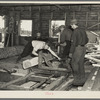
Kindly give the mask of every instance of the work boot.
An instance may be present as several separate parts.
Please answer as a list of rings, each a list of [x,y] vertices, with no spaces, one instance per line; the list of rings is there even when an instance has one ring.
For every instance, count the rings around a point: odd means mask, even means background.
[[[76,86],[83,86],[84,85],[86,80],[84,79],[76,79],[73,81],[73,85]]]

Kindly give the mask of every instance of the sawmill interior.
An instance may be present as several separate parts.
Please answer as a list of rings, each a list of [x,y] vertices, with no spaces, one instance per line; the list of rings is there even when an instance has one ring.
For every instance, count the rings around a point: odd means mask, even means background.
[[[0,90],[16,90],[39,91],[94,91],[100,91],[100,68],[99,70],[100,64],[100,4],[66,4],[68,3],[62,4],[48,4],[50,3],[45,4],[39,3],[41,4],[33,3],[0,3]],[[70,54],[64,58],[62,57],[67,55],[66,52],[71,48],[67,47],[65,51],[66,44],[67,46],[70,40],[71,46],[73,42],[73,45],[75,41],[71,41],[72,37],[75,39],[75,32],[81,32],[78,34],[87,34],[83,36],[83,41],[86,41],[86,36],[88,40],[85,44],[81,44],[74,48],[75,49],[74,53],[67,52]],[[64,40],[67,35],[59,35],[61,32],[60,28],[68,28],[64,34],[70,33],[69,37],[66,37],[68,40]],[[44,50],[44,45],[42,49],[42,43],[47,44],[49,49],[45,47],[47,51]],[[37,35],[41,35],[42,40],[36,39]],[[77,41],[81,41],[81,36],[80,39],[76,35]],[[80,75],[84,73],[85,75],[85,79]],[[83,29],[77,29],[78,26],[83,27]],[[83,54],[83,48],[87,48],[84,51],[84,56]],[[63,41],[65,41],[61,44],[61,36]],[[76,76],[78,81],[76,82],[75,80]],[[78,83],[76,85],[72,83],[74,82]],[[82,53],[82,57],[79,57],[81,53]],[[77,77],[81,77],[79,81]],[[77,60],[79,61],[77,66]],[[73,28],[75,25],[76,29]],[[85,60],[80,60],[82,58]],[[81,66],[78,64],[81,63]],[[36,54],[35,56],[32,54]],[[71,66],[75,66],[74,68]],[[28,53],[31,52],[31,54]],[[72,60],[75,59],[75,61]]]

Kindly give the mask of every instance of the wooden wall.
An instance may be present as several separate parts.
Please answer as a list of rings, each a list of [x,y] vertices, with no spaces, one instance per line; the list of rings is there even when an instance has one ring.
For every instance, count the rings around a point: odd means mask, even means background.
[[[86,27],[84,28],[88,28],[93,25],[94,25],[100,22],[100,5],[71,5],[65,4],[67,5],[52,5],[48,6],[44,5],[37,6],[35,5],[27,6],[23,6],[9,7],[9,13],[7,15],[8,21],[9,23],[10,18],[10,16],[9,18],[11,12],[13,11],[14,15],[14,19],[15,21],[14,25],[15,29],[14,27],[15,34],[19,34],[18,33],[18,30],[19,24],[15,22],[19,22],[20,19],[32,19],[33,23],[32,28],[32,35],[35,36],[35,35],[39,30],[42,34],[42,36],[47,37],[49,36],[49,24],[50,20],[62,20],[62,19],[66,20],[66,25],[69,25],[71,19],[74,18],[78,19],[78,21],[80,25]],[[100,25],[98,24],[98,25],[90,29],[91,30],[100,30]],[[21,42],[22,38],[18,38],[18,36],[16,35],[16,42],[15,44],[19,44],[19,39]],[[25,44],[25,41],[24,42]]]

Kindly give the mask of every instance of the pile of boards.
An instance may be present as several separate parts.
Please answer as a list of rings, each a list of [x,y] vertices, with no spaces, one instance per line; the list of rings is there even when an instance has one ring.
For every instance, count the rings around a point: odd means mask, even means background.
[[[24,76],[17,76],[13,74],[8,76],[12,77],[10,79],[10,81],[6,82],[4,81],[0,82],[0,90],[27,90],[40,91],[51,90],[55,91],[59,91],[59,90],[61,91],[68,90],[73,80],[73,78],[69,78],[69,74],[63,75],[58,75],[57,77],[57,73],[53,72],[55,73],[51,73],[51,71],[47,71],[47,73],[43,74],[43,70],[39,71],[38,72],[36,71],[33,72],[33,71]]]
[[[86,59],[90,59],[88,60],[93,63],[91,64],[96,67],[100,67],[100,45],[92,44],[91,45],[93,46],[90,47],[89,45],[88,48],[89,54],[88,52],[85,56]]]
[[[100,91],[100,84],[99,86],[100,82],[100,45],[95,44],[91,43],[93,44],[89,44],[89,46],[87,50],[88,50],[88,52],[85,56],[85,58],[89,60],[92,64],[93,67],[92,70],[89,75],[84,85],[81,90],[82,91]]]

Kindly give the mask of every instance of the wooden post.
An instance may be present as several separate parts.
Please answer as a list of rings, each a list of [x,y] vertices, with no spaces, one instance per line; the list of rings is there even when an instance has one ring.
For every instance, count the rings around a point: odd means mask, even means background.
[[[52,35],[51,28],[51,22],[53,18],[53,12],[51,12],[51,17],[49,21],[49,37],[52,37],[53,33]]]
[[[41,32],[42,31],[41,28],[41,7],[39,5],[39,20],[38,18],[39,22],[39,26],[38,30]]]
[[[100,21],[100,12],[98,12],[98,22],[99,24]],[[98,31],[100,26],[100,25],[98,24]]]
[[[16,28],[17,33],[16,34],[17,38],[16,41],[16,45],[19,45],[19,41],[20,31],[20,12],[17,12],[16,15],[16,22],[17,30]]]
[[[9,45],[13,46],[14,38],[13,40],[14,36],[14,11],[10,12],[9,18],[10,16],[9,21],[9,28],[8,26],[9,30],[9,36],[7,42],[7,46],[8,46],[10,42],[10,37],[11,39],[11,44]]]
[[[58,35],[58,43],[60,43],[60,32]],[[58,53],[59,55],[60,51],[60,46],[58,46],[57,54]]]
[[[86,28],[88,25],[87,26],[88,23],[88,12],[86,12]]]
[[[75,14],[75,10],[73,13],[73,19],[76,18]]]

